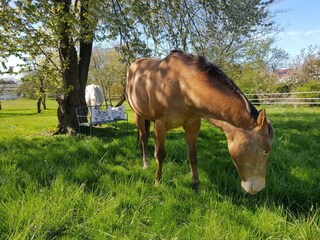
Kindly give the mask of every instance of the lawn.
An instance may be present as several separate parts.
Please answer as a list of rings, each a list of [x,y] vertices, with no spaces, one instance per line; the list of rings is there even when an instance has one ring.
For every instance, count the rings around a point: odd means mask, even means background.
[[[156,165],[153,156],[153,140],[148,144],[150,167],[146,170],[142,169],[142,160],[130,109],[128,133],[124,124],[118,124],[119,130],[105,124],[102,128],[95,128],[93,137],[85,135],[71,136],[53,136],[57,121],[56,111],[57,105],[55,101],[49,101],[47,110],[36,113],[36,100],[21,99],[2,102],[0,137],[0,239],[237,239],[320,239],[320,145],[320,107],[268,107],[267,113],[273,124],[276,132],[276,137],[268,165],[267,187],[254,196],[244,193],[240,186],[240,179],[228,153],[225,136],[220,130],[203,121],[198,140],[198,151],[200,182],[200,193],[193,193],[187,157],[187,150],[182,129],[177,129],[168,133],[167,152],[162,181],[160,187],[154,187],[153,181]]]

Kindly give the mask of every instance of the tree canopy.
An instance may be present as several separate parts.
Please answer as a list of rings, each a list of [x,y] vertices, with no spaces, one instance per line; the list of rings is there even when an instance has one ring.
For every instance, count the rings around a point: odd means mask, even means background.
[[[123,61],[129,64],[137,57],[146,56],[163,56],[173,49],[179,49],[205,55],[210,59],[222,67],[240,63],[246,61],[246,55],[252,46],[252,42],[258,43],[269,33],[275,30],[270,7],[276,0],[247,0],[243,1],[233,0],[174,0],[170,1],[160,0],[143,1],[117,0],[104,1],[96,0],[3,0],[0,4],[0,39],[2,43],[0,47],[0,57],[3,67],[6,68],[6,58],[11,55],[19,57],[29,63],[40,57],[45,60],[36,63],[51,62],[51,67],[60,74],[63,90],[63,116],[59,118],[60,132],[75,132],[77,123],[74,108],[80,105],[84,105],[84,91],[87,81],[92,49],[94,41],[114,44],[121,55]],[[59,55],[60,63],[53,61],[55,55]],[[24,72],[29,68],[25,67]]]

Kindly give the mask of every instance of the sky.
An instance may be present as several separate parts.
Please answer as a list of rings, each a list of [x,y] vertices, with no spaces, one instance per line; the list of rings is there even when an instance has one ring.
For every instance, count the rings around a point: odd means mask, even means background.
[[[285,29],[277,35],[277,40],[275,46],[279,47],[283,49],[291,55],[294,56],[300,53],[301,49],[306,48],[310,45],[320,45],[320,0],[278,0],[279,2],[274,5],[272,9],[277,10],[284,11],[276,15],[275,21],[279,24]]]

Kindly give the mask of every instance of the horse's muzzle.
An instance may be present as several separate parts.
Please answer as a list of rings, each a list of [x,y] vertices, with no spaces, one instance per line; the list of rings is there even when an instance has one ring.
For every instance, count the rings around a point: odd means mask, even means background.
[[[256,177],[248,179],[246,181],[242,181],[241,184],[242,188],[248,193],[254,195],[260,191],[265,187],[265,179],[260,177]]]

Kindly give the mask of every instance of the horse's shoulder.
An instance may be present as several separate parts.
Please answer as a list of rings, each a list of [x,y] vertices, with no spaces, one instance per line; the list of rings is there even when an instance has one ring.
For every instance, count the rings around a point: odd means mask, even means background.
[[[152,71],[152,70],[156,71],[158,68],[159,64],[161,61],[160,59],[156,58],[141,58],[136,60],[135,60],[131,65],[129,69],[129,76],[131,76],[131,74],[136,72],[139,71],[139,72],[144,71]]]
[[[158,58],[141,58],[136,60],[135,60],[132,65],[138,65],[147,63],[152,62],[157,62],[161,60]]]

